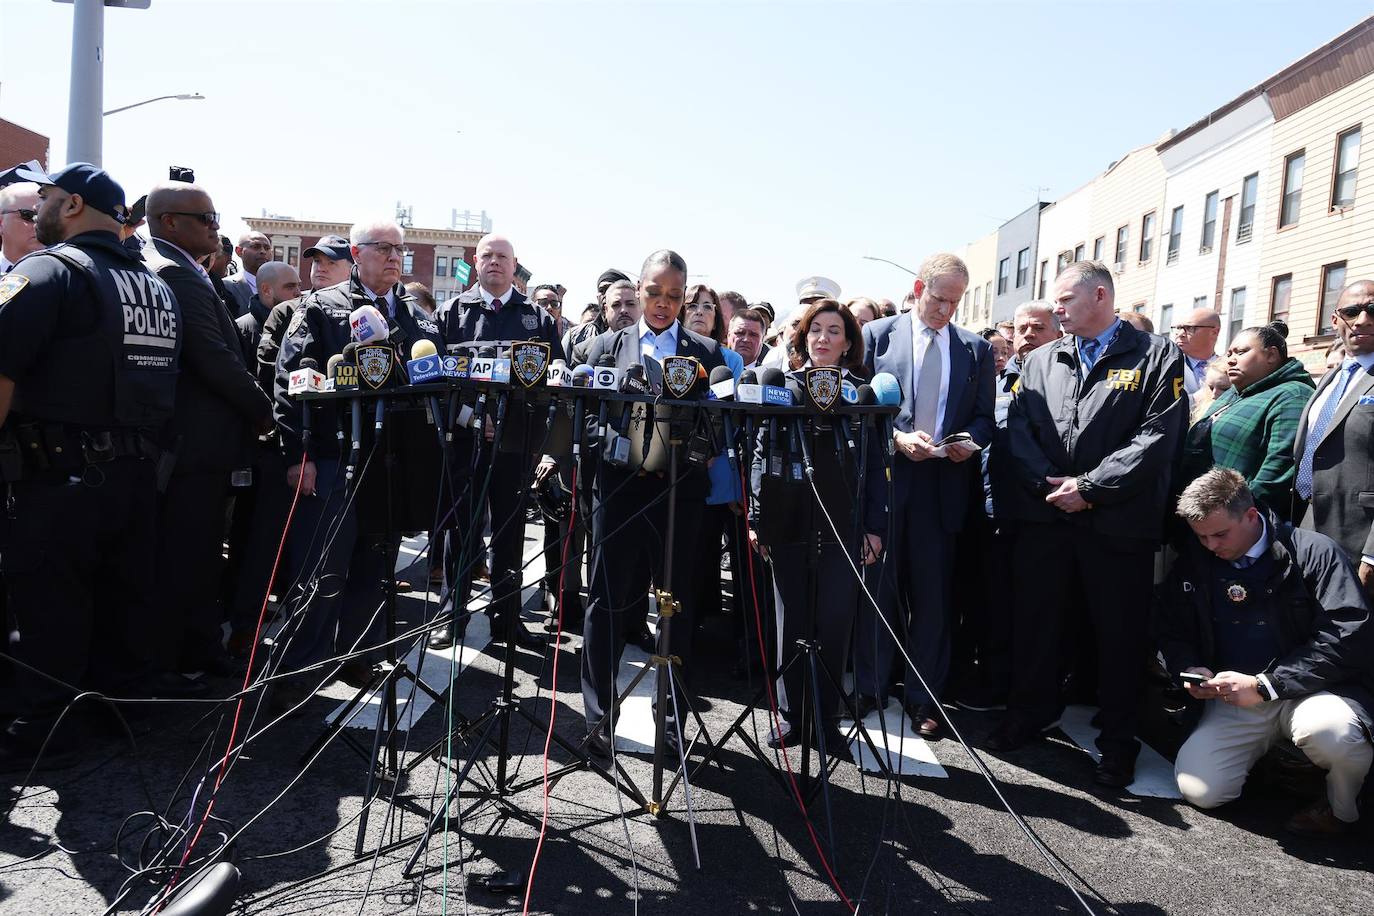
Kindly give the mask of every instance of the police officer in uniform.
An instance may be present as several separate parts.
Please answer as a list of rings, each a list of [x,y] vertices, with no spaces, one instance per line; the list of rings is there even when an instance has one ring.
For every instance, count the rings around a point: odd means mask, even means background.
[[[458,487],[472,465],[472,450],[478,450],[475,474],[471,478],[471,492],[480,493],[484,484],[493,535],[492,598],[490,609],[493,642],[513,639],[520,647],[539,652],[545,643],[520,622],[522,553],[525,495],[531,482],[538,450],[544,438],[544,412],[515,409],[508,414],[498,456],[491,453],[493,407],[488,409],[485,433],[456,432],[453,458]],[[533,304],[513,286],[517,261],[511,241],[491,233],[480,240],[476,252],[478,284],[444,306],[438,313],[448,351],[492,346],[503,357],[516,341],[541,341],[549,345],[549,361],[565,358],[551,315]],[[430,647],[445,650],[463,635],[467,618],[465,610],[473,558],[481,549],[481,507],[461,498],[454,514],[456,526],[450,535],[446,571],[455,624],[431,635]],[[455,568],[458,556],[463,556],[466,569]]]
[[[123,190],[103,169],[76,162],[51,176],[26,171],[23,177],[42,186],[36,223],[39,241],[54,247],[25,256],[0,282],[0,467],[4,480],[4,507],[0,514],[0,548],[9,603],[20,637],[9,649],[18,660],[63,682],[63,686],[22,668],[14,672],[22,708],[0,737],[0,761],[25,767],[57,717],[79,689],[126,689],[137,663],[149,658],[137,628],[145,624],[155,599],[152,561],[157,487],[156,435],[173,410],[181,342],[181,317],[173,292],[119,242],[119,230],[127,215]],[[158,694],[170,685],[150,679],[143,687]]]
[[[588,596],[583,632],[582,687],[586,720],[589,731],[611,710],[615,695],[615,675],[626,640],[619,616],[636,607],[652,584],[671,592],[683,606],[673,625],[668,652],[688,663],[693,633],[693,614],[687,584],[695,581],[699,545],[694,540],[710,485],[703,468],[691,466],[683,453],[679,453],[672,582],[663,582],[664,540],[668,503],[663,494],[673,484],[667,474],[618,468],[602,460],[595,480]],[[639,323],[595,338],[587,358],[595,366],[603,354],[612,356],[621,371],[640,363],[651,380],[662,374],[657,368],[668,355],[695,357],[708,375],[714,367],[726,365],[717,342],[684,328],[678,319],[684,303],[687,267],[679,253],[663,249],[647,257],[637,290],[643,310]],[[599,756],[606,751],[597,740],[588,745]],[[676,728],[665,729],[669,743],[676,740]]]
[[[288,538],[293,573],[319,571],[319,588],[306,591],[307,600],[295,609],[296,625],[282,659],[284,670],[293,670],[345,652],[380,642],[384,622],[376,612],[384,599],[383,580],[393,577],[400,535],[389,540],[359,536],[356,505],[347,500],[346,471],[349,455],[340,454],[336,430],[349,430],[348,408],[328,402],[310,406],[310,443],[302,441],[304,403],[287,393],[289,375],[308,357],[322,368],[351,341],[350,314],[359,307],[373,304],[388,322],[399,361],[405,360],[416,340],[427,339],[438,348],[443,343],[438,326],[425,315],[400,282],[404,250],[403,229],[392,221],[355,224],[350,233],[354,267],[347,281],[306,294],[292,318],[281,346],[274,389],[275,416],[280,432],[289,488],[302,494]],[[371,677],[371,664],[364,655],[347,662],[338,674],[350,686],[363,686]],[[277,707],[296,705],[309,689],[303,684],[285,686],[278,694]],[[321,567],[326,538],[331,539]],[[383,474],[379,463],[371,473]]]

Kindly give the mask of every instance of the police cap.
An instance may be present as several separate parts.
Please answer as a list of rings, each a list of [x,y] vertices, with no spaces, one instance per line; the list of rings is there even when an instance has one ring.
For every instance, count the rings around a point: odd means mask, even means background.
[[[106,171],[91,164],[78,162],[70,164],[58,171],[49,175],[37,170],[18,168],[15,173],[22,181],[30,181],[43,185],[56,186],[68,194],[80,196],[86,205],[123,223],[127,221],[127,209],[124,190]]]

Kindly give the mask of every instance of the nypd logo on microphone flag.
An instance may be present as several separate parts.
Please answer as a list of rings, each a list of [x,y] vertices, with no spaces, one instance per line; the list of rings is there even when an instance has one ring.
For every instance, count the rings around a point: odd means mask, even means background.
[[[109,269],[108,273],[122,312],[124,361],[133,369],[169,370],[175,368],[179,328],[179,315],[172,291],[162,280],[150,272]]]
[[[834,405],[839,397],[841,376],[839,370],[834,367],[819,367],[808,369],[805,374],[806,388],[809,396],[814,405],[821,411],[829,411]]]
[[[693,357],[671,355],[664,358],[663,363],[663,377],[664,387],[673,398],[683,398],[689,393],[699,376],[699,362]]]
[[[516,378],[526,388],[531,388],[543,381],[546,375],[550,361],[550,343],[537,341],[514,342],[511,347],[511,360]]]
[[[395,353],[391,347],[382,345],[370,345],[357,348],[357,356],[359,375],[368,386],[377,390],[384,385],[390,377],[395,361]]]

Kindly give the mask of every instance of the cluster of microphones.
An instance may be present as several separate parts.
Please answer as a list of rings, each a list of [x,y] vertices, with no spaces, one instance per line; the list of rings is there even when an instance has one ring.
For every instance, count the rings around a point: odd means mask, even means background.
[[[479,344],[454,353],[440,353],[433,342],[423,338],[412,343],[407,361],[397,355],[404,343],[399,329],[391,327],[375,306],[365,304],[350,314],[351,339],[341,352],[330,357],[324,373],[308,357],[288,377],[288,393],[295,395],[308,391],[354,391],[419,385],[455,379],[489,383],[478,388],[475,402],[467,405],[451,394],[447,413],[442,408],[438,392],[427,392],[433,418],[447,417],[440,425],[450,437],[453,427],[479,429],[489,420],[499,436],[514,380],[526,390],[573,389],[643,396],[619,401],[620,423],[609,423],[614,398],[600,397],[594,424],[586,424],[588,433],[603,444],[603,457],[610,463],[622,467],[630,462],[631,443],[628,436],[635,404],[657,396],[672,403],[711,400],[776,407],[804,406],[827,415],[825,424],[835,431],[837,447],[856,453],[858,445],[850,418],[841,412],[831,413],[836,404],[894,406],[901,402],[900,386],[893,375],[878,372],[869,383],[855,384],[847,372],[835,367],[807,369],[790,377],[777,368],[746,369],[736,380],[729,367],[717,366],[708,375],[697,360],[678,356],[620,369],[611,355],[601,355],[596,365],[578,365],[570,370],[563,359],[548,360],[548,346],[536,341],[516,342],[506,347]],[[770,476],[799,478],[811,469],[810,445],[800,416],[767,416],[744,411],[743,433],[751,444],[764,423],[764,470]],[[736,430],[730,410],[721,410],[723,449],[733,466],[737,461]],[[573,450],[580,453],[586,406],[584,397],[572,394]],[[355,464],[363,438],[361,397],[352,399],[352,450]],[[708,437],[692,435],[691,460],[703,460],[718,452]],[[890,458],[892,454],[891,415],[879,414],[880,442]],[[381,432],[385,399],[377,398],[374,407],[374,426]],[[551,398],[548,423],[552,425],[560,398]],[[495,388],[494,410],[487,394]]]

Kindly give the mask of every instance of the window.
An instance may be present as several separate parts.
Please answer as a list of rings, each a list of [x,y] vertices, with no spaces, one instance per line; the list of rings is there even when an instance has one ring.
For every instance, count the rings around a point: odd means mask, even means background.
[[[1102,260],[1105,248],[1105,237],[1099,237],[1095,239],[1093,247],[1093,259],[1098,261]]]
[[[1236,336],[1245,326],[1246,287],[1232,289],[1228,317],[1228,343],[1234,340]]]
[[[403,275],[411,275],[414,267],[414,251],[406,250],[403,255],[403,262],[402,271]]]
[[[299,246],[288,246],[287,253],[287,258],[286,262],[293,267],[299,267]]]
[[[1305,159],[1305,150],[1301,150],[1285,158],[1282,198],[1279,227],[1283,228],[1297,223],[1299,216]]]
[[[1196,310],[1202,308],[1209,308],[1209,296],[1201,296],[1199,297],[1195,297],[1193,301],[1193,309]]]
[[[1181,245],[1181,236],[1183,228],[1184,206],[1178,206],[1172,211],[1166,263],[1174,263],[1178,258]]]
[[[1066,250],[1059,253],[1056,262],[1056,277],[1061,274],[1071,261],[1071,253]]]
[[[1142,230],[1139,253],[1139,260],[1142,264],[1151,260],[1153,252],[1153,235],[1155,223],[1155,213],[1151,212],[1142,217]]]
[[[273,246],[273,260],[282,261],[284,258],[284,250],[282,246]]]
[[[1172,327],[1173,305],[1171,304],[1162,304],[1160,307],[1158,325],[1157,329],[1159,333],[1166,336]]]
[[[1019,250],[1017,257],[1016,288],[1024,287],[1030,281],[1030,264],[1029,247]]]
[[[1237,234],[1237,242],[1242,243],[1247,241],[1252,237],[1258,186],[1258,173],[1253,173],[1245,178],[1242,183],[1241,202]]]
[[[1041,260],[1039,270],[1039,280],[1036,297],[1043,300],[1046,296],[1047,290],[1047,284],[1048,260]]]
[[[460,257],[455,257],[452,259],[451,270],[451,276],[455,278],[460,276],[461,267],[459,266],[465,263]]]
[[[997,282],[997,291],[999,295],[1007,292],[1010,272],[1010,257],[1002,259],[999,263]]]
[[[1073,257],[1074,261],[1077,262],[1084,260],[1085,254],[1085,245],[1081,243],[1074,248]]]
[[[1282,320],[1286,322],[1289,315],[1292,285],[1292,274],[1274,277],[1272,282],[1271,299],[1271,320]]]
[[[970,304],[971,294],[967,289],[963,297],[962,302],[962,306],[966,313]]]
[[[1202,230],[1199,253],[1208,253],[1214,248],[1219,191],[1213,191],[1206,196],[1204,204],[1204,219]]]
[[[1126,260],[1129,235],[1129,226],[1122,226],[1117,231],[1116,238],[1115,263],[1119,266],[1123,266]]]
[[[1339,135],[1337,139],[1336,162],[1331,203],[1331,209],[1347,207],[1354,205],[1361,135],[1360,127],[1356,127]]]
[[[985,286],[985,293],[984,300],[990,307],[993,300],[992,281],[989,281]]]
[[[1326,265],[1322,269],[1322,287],[1320,313],[1319,334],[1330,333],[1333,329],[1334,311],[1341,291],[1345,285],[1346,262],[1342,261]]]
[[[980,285],[974,289],[974,300],[973,298],[974,314],[976,315],[982,307],[982,299],[983,287]]]
[[[435,268],[435,273],[436,277],[443,277],[447,276],[448,267],[447,258],[448,257],[441,256],[436,257]]]

